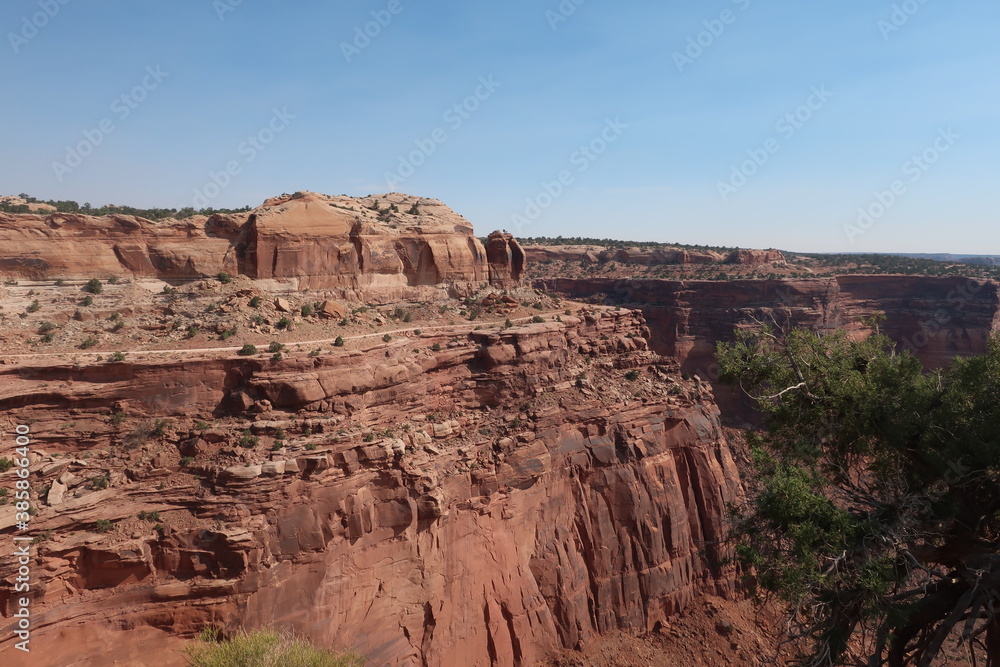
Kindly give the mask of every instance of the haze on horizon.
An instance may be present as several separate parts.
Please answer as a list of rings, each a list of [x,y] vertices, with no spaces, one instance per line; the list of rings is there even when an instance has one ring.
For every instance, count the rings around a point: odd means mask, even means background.
[[[107,0],[12,0],[0,7],[0,67],[9,101],[3,107],[0,193],[146,207],[256,206],[269,196],[302,190],[354,195],[398,191],[439,199],[467,217],[481,234],[501,227],[522,236],[581,236],[823,252],[1000,253],[995,156],[1000,151],[999,6],[984,0],[806,3],[787,1],[721,0],[672,6],[575,0],[481,4],[384,0],[346,7],[310,0],[291,6],[250,0],[114,3]]]

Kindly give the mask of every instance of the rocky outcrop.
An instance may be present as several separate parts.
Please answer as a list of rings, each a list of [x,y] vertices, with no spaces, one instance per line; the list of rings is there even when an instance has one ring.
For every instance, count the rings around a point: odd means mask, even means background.
[[[588,264],[614,262],[630,265],[641,265],[648,266],[666,264],[715,264],[722,263],[747,265],[784,264],[785,260],[781,252],[776,250],[736,250],[727,255],[708,250],[701,251],[667,247],[636,247],[606,248],[601,246],[581,245],[564,245],[544,246],[528,245],[524,250],[528,262],[533,264],[544,262],[577,262]]]
[[[641,308],[650,325],[652,349],[677,360],[685,371],[715,381],[719,377],[714,355],[716,342],[731,339],[735,327],[753,326],[758,322],[827,330],[840,329],[861,337],[871,332],[864,319],[880,311],[886,319],[878,326],[904,349],[914,352],[928,368],[937,368],[949,362],[955,356],[985,353],[989,337],[1000,330],[1000,294],[996,281],[980,282],[966,278],[880,275],[845,275],[826,279],[689,281],[588,279],[581,280],[559,279],[537,281],[535,285],[576,299],[605,294],[607,302]]]
[[[491,284],[496,286],[507,287],[513,286],[519,283],[525,268],[525,255],[523,250],[512,234],[496,231],[490,234],[485,245],[489,266]]]
[[[0,245],[6,249],[0,261],[0,275],[27,278],[88,278],[129,277],[186,280],[224,273],[242,273],[254,279],[278,281],[298,289],[336,290],[344,293],[369,289],[393,290],[461,283],[482,283],[495,276],[496,285],[509,285],[518,281],[524,259],[514,239],[502,237],[491,262],[468,221],[437,201],[395,193],[363,198],[337,197],[301,192],[267,200],[263,205],[248,213],[156,221],[121,215],[97,217],[59,213],[48,215],[0,214]]]
[[[730,264],[746,265],[755,266],[767,264],[775,264],[782,265],[786,263],[783,255],[780,251],[772,249],[766,250],[759,250],[739,249],[730,253],[726,258],[725,263]]]
[[[120,631],[171,665],[168,637],[196,632],[208,624],[228,628],[280,625],[327,646],[354,646],[377,665],[530,665],[556,648],[578,646],[599,631],[654,629],[704,591],[728,596],[736,579],[718,551],[725,505],[739,497],[738,476],[706,384],[681,381],[678,367],[647,350],[645,322],[636,311],[599,309],[576,316],[506,328],[397,339],[373,349],[277,361],[233,357],[171,362],[153,360],[100,366],[13,367],[0,370],[1,404],[8,419],[30,420],[38,451],[62,449],[67,457],[37,456],[33,467],[40,486],[54,481],[53,505],[41,508],[32,526],[46,534],[35,561],[40,597],[32,608],[39,661],[62,645],[53,639],[67,627],[92,640],[78,648],[77,660],[122,642]],[[177,435],[181,450],[197,459],[183,468],[172,454],[132,445],[116,457],[82,459],[71,452],[115,438],[104,413],[123,409],[131,419],[172,413],[225,422],[225,414],[251,416],[250,429],[263,437],[290,417],[310,427],[296,445],[272,452],[262,445],[251,452],[225,443],[230,436],[216,428]],[[7,541],[0,545],[0,610],[8,614],[13,561]],[[84,482],[101,470],[112,487],[99,491]],[[70,415],[81,437],[69,439],[58,427]],[[197,460],[229,447],[231,463]],[[94,532],[98,519],[117,523],[110,534]],[[5,662],[13,653],[7,633],[0,642]],[[11,514],[0,506],[0,527],[10,526]],[[134,518],[155,512],[159,526]]]

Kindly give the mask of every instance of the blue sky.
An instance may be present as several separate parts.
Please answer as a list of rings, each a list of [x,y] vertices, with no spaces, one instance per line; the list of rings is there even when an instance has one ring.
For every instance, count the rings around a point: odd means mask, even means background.
[[[394,190],[441,199],[471,220],[481,235],[501,227],[525,236],[586,236],[798,250],[1000,253],[996,156],[1000,153],[1000,5],[982,0],[833,1],[749,0],[667,3],[592,0],[476,2],[397,0],[279,3],[273,0],[7,0],[0,8],[0,65],[5,101],[0,107],[0,193],[151,207],[258,205],[267,196],[304,189],[357,195]]]

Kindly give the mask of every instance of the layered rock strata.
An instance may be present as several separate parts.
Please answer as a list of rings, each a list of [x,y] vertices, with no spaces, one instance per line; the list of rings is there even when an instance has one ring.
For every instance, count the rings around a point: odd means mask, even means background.
[[[509,236],[498,235],[492,257],[474,235],[471,223],[438,201],[395,193],[358,198],[301,192],[268,199],[263,205],[248,213],[156,221],[121,215],[97,217],[56,212],[46,216],[0,213],[0,245],[6,249],[0,261],[0,275],[36,279],[54,278],[75,279],[122,277],[187,280],[225,273],[242,273],[254,279],[275,281],[299,289],[351,291],[396,290],[400,295],[408,288],[492,281],[499,286],[517,283],[524,263],[516,242]]]
[[[578,646],[599,631],[653,629],[702,592],[729,595],[735,579],[718,552],[725,506],[740,494],[737,473],[706,384],[680,380],[677,367],[647,350],[645,321],[635,311],[598,309],[585,315],[503,329],[397,340],[368,350],[280,361],[211,357],[182,363],[128,362],[107,366],[12,367],[0,371],[5,427],[31,419],[36,445],[33,484],[49,495],[32,526],[43,536],[33,565],[38,577],[34,616],[39,659],[61,660],[72,649],[79,660],[103,645],[136,642],[171,665],[170,637],[189,636],[204,627],[283,626],[326,646],[353,646],[378,665],[530,665],[556,648]],[[228,424],[223,415],[251,415],[250,431],[261,437],[308,423],[295,442],[270,453],[261,445],[247,450],[232,444],[242,426],[174,433],[168,451],[124,439],[104,414],[118,410],[133,420],[175,413]],[[13,561],[6,541],[0,567],[0,610],[10,613]],[[106,458],[81,458],[79,451],[117,441]],[[17,659],[5,634],[0,646],[5,662]],[[9,529],[13,516],[0,506],[0,528]],[[111,534],[95,532],[99,520],[115,523]],[[91,637],[68,648],[59,637]],[[158,525],[134,519],[155,512]],[[110,488],[85,482],[102,475]],[[69,415],[73,430],[59,429]]]

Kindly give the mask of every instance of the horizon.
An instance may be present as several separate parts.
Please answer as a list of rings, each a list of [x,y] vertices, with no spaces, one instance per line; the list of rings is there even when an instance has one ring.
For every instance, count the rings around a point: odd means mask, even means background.
[[[181,4],[152,1],[124,9],[106,0],[85,5],[67,0],[16,0],[0,9],[6,44],[0,62],[9,89],[30,103],[7,105],[1,189],[46,200],[100,201],[144,208],[252,207],[283,190],[361,195],[394,190],[440,200],[483,230],[507,229],[519,237],[611,237],[610,229],[625,240],[751,248],[796,248],[790,252],[935,254],[980,244],[979,255],[1000,256],[993,216],[999,202],[990,174],[1000,141],[997,124],[1000,96],[988,75],[1000,61],[1000,8],[983,0],[886,2],[874,6],[854,0],[827,7],[731,0],[693,7],[608,6],[576,0],[474,7],[448,1],[431,9],[405,0],[386,0],[367,7],[334,8],[315,1],[303,3],[296,21],[275,21],[275,7],[232,0]]]

